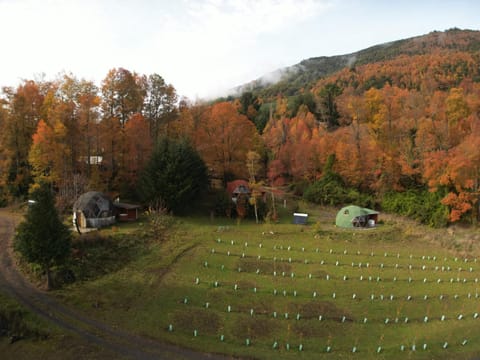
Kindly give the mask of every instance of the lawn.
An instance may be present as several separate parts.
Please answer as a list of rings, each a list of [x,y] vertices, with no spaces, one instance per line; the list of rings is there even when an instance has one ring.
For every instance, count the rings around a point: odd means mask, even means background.
[[[168,235],[157,241],[145,242],[145,222],[136,233],[130,227],[125,235],[120,227],[113,236],[129,236],[130,241],[141,243],[141,251],[125,247],[126,251],[134,251],[134,256],[124,256],[124,263],[86,281],[78,281],[56,292],[57,297],[95,317],[138,334],[202,351],[265,359],[274,357],[315,359],[326,358],[445,358],[469,359],[480,353],[480,291],[479,287],[480,267],[474,253],[467,253],[445,240],[446,231],[436,231],[407,222],[388,220],[373,230],[343,230],[333,227],[334,209],[305,208],[310,215],[308,226],[292,225],[290,213],[284,213],[279,224],[257,224],[253,222],[195,217],[178,219]]]

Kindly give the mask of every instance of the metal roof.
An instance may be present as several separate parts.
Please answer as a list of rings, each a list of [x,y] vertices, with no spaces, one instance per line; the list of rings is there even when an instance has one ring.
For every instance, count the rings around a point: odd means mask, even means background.
[[[74,204],[73,208],[73,212],[82,211],[86,218],[100,218],[113,216],[113,211],[114,209],[112,201],[104,194],[100,192],[95,191],[91,191],[81,195]]]

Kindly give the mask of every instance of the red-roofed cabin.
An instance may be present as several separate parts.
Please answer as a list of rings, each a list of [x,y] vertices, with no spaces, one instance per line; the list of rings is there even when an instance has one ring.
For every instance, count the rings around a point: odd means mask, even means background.
[[[236,203],[237,199],[240,195],[246,195],[248,199],[249,195],[250,197],[251,192],[249,188],[249,184],[247,181],[243,180],[233,180],[235,181],[228,182],[227,185],[227,191],[231,197],[233,202]]]

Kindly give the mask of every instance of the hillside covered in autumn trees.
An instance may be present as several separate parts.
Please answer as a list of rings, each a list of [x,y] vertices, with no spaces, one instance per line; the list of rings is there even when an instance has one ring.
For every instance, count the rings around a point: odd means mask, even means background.
[[[24,80],[17,88],[3,88],[0,99],[0,198],[3,203],[26,198],[33,184],[44,180],[53,184],[60,204],[68,209],[78,194],[88,190],[103,190],[135,199],[137,182],[157,143],[164,137],[187,139],[207,165],[212,184],[223,185],[234,179],[251,179],[246,154],[258,153],[255,178],[272,187],[286,187],[319,203],[336,204],[355,201],[414,216],[431,225],[440,225],[458,221],[475,222],[479,220],[480,169],[480,32],[453,29],[370,48],[348,56],[310,59],[278,83],[266,87],[257,82],[242,88],[244,93],[212,102],[192,103],[185,99],[178,99],[175,89],[158,74],[142,75],[120,68],[111,70],[100,85],[66,74],[53,81]]]

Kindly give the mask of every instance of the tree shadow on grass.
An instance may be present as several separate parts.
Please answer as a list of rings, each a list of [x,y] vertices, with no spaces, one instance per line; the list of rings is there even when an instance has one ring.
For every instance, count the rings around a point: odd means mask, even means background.
[[[147,243],[139,236],[134,234],[104,235],[98,232],[93,232],[84,234],[72,241],[72,254],[67,262],[62,266],[56,269],[54,273],[54,281],[57,288],[76,281],[82,281],[93,280],[123,268],[147,250]]]
[[[184,308],[175,311],[173,315],[173,320],[176,327],[183,329],[197,330],[204,334],[213,335],[217,334],[221,326],[221,320],[219,315],[215,313],[215,312],[189,308]]]

